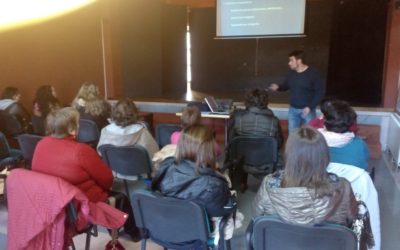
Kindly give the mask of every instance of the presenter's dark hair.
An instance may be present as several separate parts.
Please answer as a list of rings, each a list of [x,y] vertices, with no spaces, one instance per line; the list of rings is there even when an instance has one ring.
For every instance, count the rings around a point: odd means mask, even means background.
[[[305,52],[301,50],[295,50],[291,52],[290,52],[288,56],[290,57],[294,57],[298,60],[301,59],[303,63],[306,63],[306,59]]]
[[[306,187],[314,190],[318,196],[323,196],[329,194],[329,178],[326,169],[330,160],[328,146],[322,134],[315,129],[308,126],[305,126],[298,129],[289,135],[285,150],[286,161],[282,183],[282,187]]]
[[[121,127],[125,127],[136,123],[138,118],[138,110],[133,101],[134,100],[132,100],[128,98],[124,98],[124,99],[119,100],[112,109],[112,113],[111,115],[112,119],[115,123],[117,125]]]
[[[263,109],[267,108],[269,100],[268,97],[268,93],[266,90],[256,88],[258,89],[254,89],[247,92],[245,96],[245,104],[246,108],[252,107],[256,107],[262,109]]]
[[[347,102],[343,101],[333,101],[326,110],[326,114],[324,114],[325,124],[326,130],[337,133],[343,133],[348,132],[351,126],[353,125],[357,118],[356,112],[354,110]]]
[[[2,99],[13,99],[15,95],[18,95],[19,94],[19,90],[17,88],[13,87],[9,87],[11,86],[7,87],[3,90],[2,97]]]

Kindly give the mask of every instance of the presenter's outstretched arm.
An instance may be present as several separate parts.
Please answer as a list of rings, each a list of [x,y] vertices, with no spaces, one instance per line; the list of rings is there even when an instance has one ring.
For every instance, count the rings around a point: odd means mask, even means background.
[[[279,89],[279,85],[275,83],[273,83],[269,85],[268,89],[273,91],[277,91]]]

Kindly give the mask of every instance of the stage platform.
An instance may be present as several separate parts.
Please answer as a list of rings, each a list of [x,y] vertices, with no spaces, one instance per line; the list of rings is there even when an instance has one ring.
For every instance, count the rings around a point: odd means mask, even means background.
[[[180,118],[175,114],[179,112],[190,102],[195,101],[200,102],[204,100],[204,97],[210,95],[209,93],[192,92],[189,96],[167,95],[160,97],[133,98],[139,110],[144,114],[148,116],[149,121],[154,129],[157,124],[164,123],[171,123],[180,124]],[[393,111],[392,109],[373,107],[353,107],[357,113],[358,117],[357,121],[360,129],[358,133],[368,144],[372,159],[380,159],[382,149],[385,149],[388,138],[388,120]],[[287,137],[287,127],[288,99],[287,93],[277,92],[270,93],[270,102],[269,106],[280,120],[284,135]],[[217,141],[222,144],[224,143],[225,123],[222,119],[202,118],[203,123],[213,128],[217,135]],[[244,108],[244,93],[238,93],[230,95],[226,94],[212,95],[219,99],[233,99],[235,108]],[[115,102],[115,100],[110,100],[110,102]],[[316,111],[319,115],[319,110]]]

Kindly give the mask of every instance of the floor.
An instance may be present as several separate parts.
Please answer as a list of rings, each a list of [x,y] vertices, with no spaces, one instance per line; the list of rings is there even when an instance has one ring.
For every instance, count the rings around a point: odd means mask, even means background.
[[[400,222],[400,170],[391,162],[389,153],[384,153],[381,159],[372,161],[369,163],[376,168],[375,177],[375,184],[379,194],[379,199],[381,216],[382,246],[382,250],[395,250],[399,249],[400,241],[398,226]],[[235,231],[232,241],[232,250],[245,250],[245,231],[250,219],[250,210],[251,202],[258,188],[260,181],[254,178],[249,178],[249,189],[244,193],[239,195],[238,199],[239,203],[239,209],[245,216],[244,226]],[[7,211],[4,204],[0,204],[0,249],[6,249],[7,235]],[[104,249],[105,244],[111,239],[108,234],[104,229],[100,229],[99,236],[92,239],[91,245],[91,249]],[[140,243],[134,243],[127,238],[123,236],[119,240],[125,248],[135,250],[140,248]],[[78,249],[83,249],[85,241],[83,235],[73,238]],[[157,250],[162,248],[152,242],[148,242],[147,250]],[[131,190],[144,187],[143,183],[132,183]],[[116,188],[121,189],[121,183],[116,183]]]

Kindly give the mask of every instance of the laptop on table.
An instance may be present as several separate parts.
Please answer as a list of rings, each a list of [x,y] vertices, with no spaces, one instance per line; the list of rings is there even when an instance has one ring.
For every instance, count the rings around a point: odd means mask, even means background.
[[[212,113],[217,114],[230,114],[231,111],[232,101],[230,101],[226,102],[226,105],[222,105],[222,104],[217,102],[213,96],[208,96],[204,98],[204,99]]]

